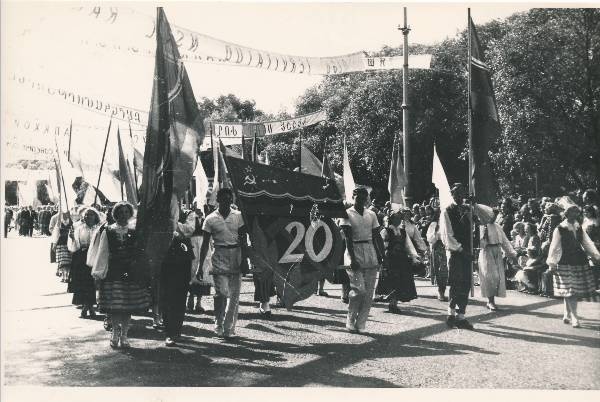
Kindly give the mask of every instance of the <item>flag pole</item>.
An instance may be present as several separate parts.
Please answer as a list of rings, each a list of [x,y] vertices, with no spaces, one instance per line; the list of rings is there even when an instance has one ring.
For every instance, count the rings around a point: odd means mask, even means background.
[[[403,37],[403,75],[402,79],[403,83],[403,100],[402,104],[403,120],[403,145],[404,167],[406,183],[404,187],[404,197],[406,205],[411,205],[413,200],[413,188],[410,158],[411,152],[410,140],[409,121],[408,87],[408,76],[409,72],[408,55],[408,36],[410,29],[407,24],[407,8],[403,7],[404,17],[404,26],[397,28],[402,31]]]
[[[132,146],[133,158],[134,175],[133,180],[136,188],[136,192],[138,191],[137,174],[137,166],[135,154],[135,150],[134,143],[130,120],[129,123],[129,132]]]
[[[67,158],[70,163],[71,148],[72,130],[72,118],[70,121],[69,137],[68,150]]]
[[[242,128],[241,145],[241,158],[245,160],[244,143],[245,138],[243,130],[243,128]]]
[[[303,129],[299,130],[299,156],[300,154],[299,161],[299,171],[301,174],[302,170],[302,139]]]
[[[253,163],[257,163],[258,159],[257,154],[258,156],[258,152],[257,133],[257,129],[258,128],[254,127],[253,144],[252,155],[252,159]]]
[[[121,172],[121,169],[119,169],[119,177],[121,196],[122,200],[125,200],[124,189],[124,182],[123,177],[125,172]],[[123,149],[121,141],[120,132],[119,127],[117,131],[118,143],[118,154],[119,162],[121,162],[121,154],[123,153]],[[121,163],[119,163],[119,168],[121,168]]]
[[[110,131],[112,123],[112,117],[109,122],[109,125],[105,142],[104,150],[103,152],[99,173],[95,194],[94,200],[94,204],[96,204],[98,195],[98,191],[100,187],[101,173],[102,175],[103,165],[104,161],[108,143]]]
[[[472,121],[471,98],[471,90],[472,84],[471,80],[472,74],[472,65],[471,61],[472,55],[471,56],[472,46],[471,39],[472,35],[471,30],[471,15],[470,8],[468,8],[468,138],[469,160],[468,168],[469,170],[468,174],[469,186],[469,199],[473,194],[474,190],[473,185],[473,143]],[[469,204],[469,214],[470,230],[469,243],[471,259],[470,263],[471,269],[471,288],[470,293],[471,297],[474,297],[474,285],[473,281],[474,273],[474,264],[475,262],[473,256],[474,249],[473,240],[474,231],[473,218],[473,205],[471,201]]]
[[[61,183],[62,181],[63,192],[65,204],[67,211],[70,211],[67,196],[66,190],[66,186],[64,181],[64,177],[62,171],[62,163],[60,158],[60,154],[57,142],[56,135],[55,137],[55,143],[58,161],[58,167],[60,178]],[[60,182],[59,185],[60,187]],[[62,216],[62,211],[61,214]]]

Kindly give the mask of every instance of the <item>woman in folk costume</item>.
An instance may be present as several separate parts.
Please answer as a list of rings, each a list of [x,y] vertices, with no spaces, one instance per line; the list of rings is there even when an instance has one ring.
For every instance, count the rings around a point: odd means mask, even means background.
[[[210,271],[210,258],[206,259],[202,267],[199,266],[199,255],[203,240],[202,231],[202,225],[204,221],[204,216],[200,206],[196,200],[193,204],[194,210],[191,214],[194,218],[195,227],[191,239],[195,257],[192,262],[191,269],[191,277],[189,287],[189,295],[187,303],[187,307],[188,311],[201,314],[205,312],[201,305],[202,296],[210,296],[211,292],[211,287],[213,286],[212,277],[208,272]],[[212,255],[209,245],[209,257]],[[197,276],[198,272],[202,273]],[[195,297],[196,300],[194,304]]]
[[[389,303],[389,312],[394,313],[399,313],[401,312],[397,305],[397,301],[406,302],[417,298],[417,295],[412,268],[410,261],[414,264],[419,263],[419,258],[410,238],[405,231],[404,224],[400,213],[394,213],[389,220],[389,226],[380,231],[384,244],[387,243],[385,250],[385,256],[387,260],[387,271],[385,277],[382,278],[382,287],[388,295],[387,300]]]
[[[503,252],[511,259],[516,259],[516,253],[505,234],[502,226],[494,222],[494,213],[491,207],[479,204],[474,204],[474,212],[478,219],[480,224],[479,232],[481,249],[478,259],[481,295],[488,298],[487,308],[495,312],[498,309],[495,303],[495,297],[506,297],[505,270]]]
[[[124,348],[131,347],[127,337],[132,313],[143,313],[148,309],[150,302],[150,296],[147,288],[135,282],[131,277],[135,254],[134,246],[135,238],[135,230],[127,225],[134,214],[133,205],[125,201],[121,201],[113,207],[112,213],[116,223],[110,225],[102,232],[91,276],[100,281],[98,306],[101,311],[110,314],[112,326],[112,335],[110,341],[110,346],[116,348],[120,346]]]
[[[63,283],[68,281],[72,262],[72,257],[71,253],[68,249],[67,243],[69,236],[69,232],[73,229],[73,224],[69,212],[59,212],[59,218],[60,220],[56,225],[53,232],[52,242],[55,246],[56,260],[58,267],[59,274]]]
[[[447,301],[445,294],[448,278],[448,270],[446,250],[441,239],[439,228],[440,209],[436,209],[432,222],[429,226],[426,237],[431,249],[431,260],[432,278],[437,283],[438,291],[438,301]]]
[[[577,305],[578,299],[592,300],[597,301],[593,274],[588,262],[588,256],[597,263],[600,261],[600,253],[586,232],[582,228],[578,221],[581,209],[567,197],[563,197],[558,203],[564,210],[564,219],[553,232],[547,260],[549,271],[554,274],[554,296],[564,297],[564,313],[563,320],[565,324],[571,323],[573,327],[580,327],[579,320],[577,314]]]
[[[96,302],[96,291],[93,277],[91,275],[91,267],[87,265],[87,258],[88,250],[95,232],[99,226],[100,222],[100,217],[98,213],[95,209],[90,207],[85,210],[84,214],[83,223],[76,226],[70,234],[67,245],[70,252],[72,252],[72,263],[70,281],[68,288],[68,292],[73,293],[72,305],[82,305],[81,318],[87,318],[88,312],[90,317],[95,317],[94,305]]]

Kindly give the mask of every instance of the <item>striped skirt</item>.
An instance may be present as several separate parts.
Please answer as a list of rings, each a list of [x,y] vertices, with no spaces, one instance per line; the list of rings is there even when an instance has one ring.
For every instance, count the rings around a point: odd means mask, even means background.
[[[149,291],[134,282],[128,281],[103,281],[100,288],[98,303],[99,311],[107,313],[144,313],[149,308],[151,300]]]
[[[56,261],[57,263],[59,268],[62,268],[66,266],[70,266],[72,262],[72,257],[71,253],[68,249],[66,244],[58,244],[60,245],[56,245]]]
[[[561,297],[576,297],[588,301],[600,301],[595,289],[594,277],[590,266],[586,265],[559,265],[554,273],[554,296]]]

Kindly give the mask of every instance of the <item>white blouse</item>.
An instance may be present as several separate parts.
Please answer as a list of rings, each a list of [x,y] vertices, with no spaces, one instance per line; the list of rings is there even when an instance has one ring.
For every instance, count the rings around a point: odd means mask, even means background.
[[[562,256],[562,245],[559,227],[566,228],[575,234],[580,227],[580,223],[576,222],[572,224],[565,220],[554,230],[548,254],[547,263],[549,265],[557,265]],[[600,260],[600,254],[592,241],[584,230],[582,230],[582,239],[581,244],[587,255],[597,261]]]
[[[74,227],[74,234],[73,238],[69,237],[67,243],[68,250],[71,252],[75,252],[83,248],[89,248],[93,235],[99,226],[100,225],[95,225],[90,227],[86,224],[79,224]]]
[[[405,249],[409,258],[413,259],[413,260],[418,258],[418,254],[409,235],[408,236],[408,232],[405,237]],[[387,248],[389,242],[388,235],[388,231],[385,229],[383,229],[380,234]],[[401,230],[400,226],[389,225],[388,228],[392,230],[396,236],[401,236]]]

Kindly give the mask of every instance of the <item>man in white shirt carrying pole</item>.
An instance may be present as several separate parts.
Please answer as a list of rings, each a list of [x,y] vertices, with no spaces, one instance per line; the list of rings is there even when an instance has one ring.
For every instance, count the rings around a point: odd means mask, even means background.
[[[211,259],[215,290],[214,300],[215,320],[215,332],[219,337],[223,337],[228,340],[235,337],[235,328],[238,312],[241,281],[240,267],[242,259],[242,248],[247,251],[246,232],[241,212],[230,208],[234,198],[230,188],[223,188],[218,191],[217,196],[218,209],[207,216],[204,222],[202,230],[204,240],[201,248],[199,266],[202,267],[208,251],[209,242],[212,236],[214,243],[214,252]]]

